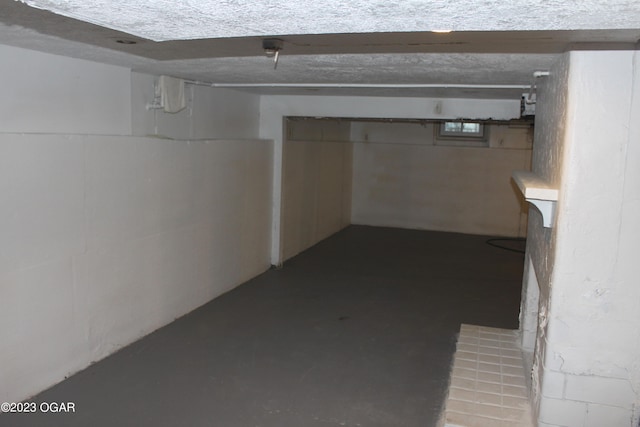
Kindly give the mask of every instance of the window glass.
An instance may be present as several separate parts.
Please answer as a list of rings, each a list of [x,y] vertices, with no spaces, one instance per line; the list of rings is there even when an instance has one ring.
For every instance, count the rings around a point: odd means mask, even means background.
[[[462,127],[462,132],[467,133],[473,133],[478,134],[480,131],[480,124],[478,123],[461,123]]]
[[[445,122],[444,127],[444,131],[447,132],[460,132],[462,129],[462,123],[460,122]]]
[[[436,136],[435,143],[439,145],[443,145],[484,147],[488,147],[488,138],[485,134],[484,124],[482,122],[462,121],[442,121],[436,129]]]

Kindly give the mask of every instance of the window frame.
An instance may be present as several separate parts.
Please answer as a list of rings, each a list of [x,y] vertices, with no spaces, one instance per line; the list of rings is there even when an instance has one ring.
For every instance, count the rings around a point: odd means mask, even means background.
[[[439,122],[435,128],[435,141],[436,145],[460,146],[475,147],[489,147],[488,129],[482,121],[464,120],[444,120]],[[447,131],[446,132],[445,127],[447,123],[459,123],[463,125],[467,123],[479,124],[479,132]]]

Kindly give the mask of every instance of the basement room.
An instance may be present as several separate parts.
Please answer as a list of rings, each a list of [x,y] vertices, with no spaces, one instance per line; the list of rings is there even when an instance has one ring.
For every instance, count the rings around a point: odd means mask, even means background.
[[[0,4],[0,75],[6,83],[0,115],[0,426],[441,427],[640,427],[640,268],[637,245],[640,233],[640,5],[634,0],[568,2],[461,0],[283,2],[20,0]]]

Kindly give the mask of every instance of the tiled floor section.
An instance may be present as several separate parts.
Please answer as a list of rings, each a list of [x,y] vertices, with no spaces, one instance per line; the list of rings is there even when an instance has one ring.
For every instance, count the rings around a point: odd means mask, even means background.
[[[518,345],[518,332],[512,330],[492,328],[462,324],[454,360],[448,397],[444,414],[444,427],[531,427],[532,423],[524,373],[522,353]]]

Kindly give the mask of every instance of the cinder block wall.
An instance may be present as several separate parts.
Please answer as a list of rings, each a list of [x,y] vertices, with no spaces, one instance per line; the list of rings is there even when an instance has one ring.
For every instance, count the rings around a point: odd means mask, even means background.
[[[0,45],[6,88],[0,108],[0,338],[0,401],[19,401],[37,393],[269,268],[271,229],[272,141],[258,140],[259,97],[190,87],[188,109],[173,115],[145,108],[153,99],[154,76],[132,74],[129,69]]]
[[[560,188],[556,218],[551,229],[542,228],[540,215],[534,209],[530,210],[528,258],[540,288],[537,335],[532,375],[535,412],[540,426],[566,426],[579,427],[612,426],[636,427],[640,419],[640,336],[637,332],[640,320],[637,304],[640,299],[640,288],[637,284],[640,268],[637,258],[637,243],[640,239],[640,105],[640,64],[636,51],[576,51],[564,54],[541,86],[533,158],[533,171]],[[525,271],[523,314],[530,314],[536,307],[527,307],[529,286],[536,286]]]
[[[338,120],[291,119],[285,121],[287,130],[283,148],[282,195],[282,252],[284,261],[292,257],[351,224],[351,208],[352,145],[349,141],[349,122]]]
[[[526,205],[514,187],[510,177],[513,170],[529,170],[531,161],[531,128],[525,125],[485,124],[486,146],[469,144],[462,140],[451,144],[436,138],[437,123],[359,121],[352,124],[352,139],[354,143],[352,222],[357,224],[516,237],[523,237],[526,233]]]

